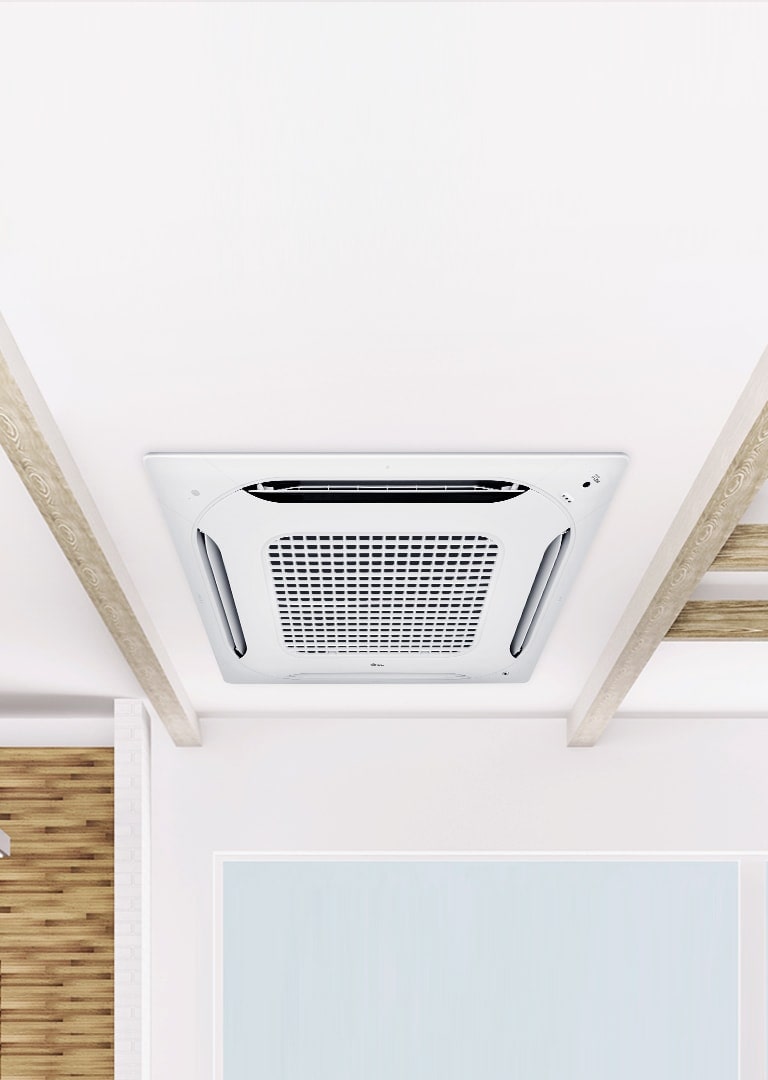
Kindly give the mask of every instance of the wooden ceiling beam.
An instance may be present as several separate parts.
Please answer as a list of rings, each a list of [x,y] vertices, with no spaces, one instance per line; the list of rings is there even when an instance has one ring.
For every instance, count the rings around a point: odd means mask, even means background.
[[[768,350],[765,351],[626,609],[605,650],[576,703],[568,723],[568,745],[586,748],[595,744],[638,677],[680,613],[703,575],[710,567],[768,477]]]
[[[713,641],[768,640],[768,602],[757,600],[692,600],[687,602],[666,635],[666,640]]]
[[[0,317],[0,442],[43,518],[139,682],[151,706],[178,746],[200,746],[201,740],[198,719],[165,653],[117,550],[56,425],[4,321]]]
[[[768,525],[760,524],[743,524],[736,526],[731,535],[710,566],[711,571],[768,571]]]

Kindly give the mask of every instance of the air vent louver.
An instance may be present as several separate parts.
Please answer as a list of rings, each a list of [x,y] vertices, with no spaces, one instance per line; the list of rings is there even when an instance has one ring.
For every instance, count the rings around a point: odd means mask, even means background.
[[[346,681],[363,681],[371,683],[397,683],[401,684],[409,683],[459,682],[470,678],[466,674],[448,673],[441,672],[438,677],[433,673],[417,673],[397,671],[377,672],[373,671],[364,673],[364,681],[360,672],[341,672],[342,678]],[[288,677],[288,681],[299,683],[325,683],[338,681],[338,674],[297,673]]]
[[[510,646],[510,653],[515,659],[520,655],[528,642],[542,613],[559,565],[565,553],[570,535],[569,529],[551,542],[545,551]]]
[[[218,546],[210,537],[198,530],[198,545],[214,599],[221,618],[222,626],[232,648],[238,657],[244,657],[247,647],[240,620],[221,552]]]
[[[281,537],[268,545],[268,554],[283,646],[298,653],[455,654],[474,645],[500,547],[486,536],[442,535],[302,535]]]
[[[243,489],[249,494],[264,501],[286,503],[296,502],[319,503],[410,502],[414,503],[499,502],[515,498],[529,489],[519,484],[497,481],[460,481],[452,480],[390,481],[294,480],[290,481],[270,481],[248,486]]]

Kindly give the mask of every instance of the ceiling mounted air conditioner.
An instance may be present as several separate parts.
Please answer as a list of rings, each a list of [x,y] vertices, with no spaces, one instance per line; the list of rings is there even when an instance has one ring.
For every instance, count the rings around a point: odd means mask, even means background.
[[[232,683],[381,682],[514,682],[528,679],[628,460],[624,454],[158,454],[145,459],[224,679]]]

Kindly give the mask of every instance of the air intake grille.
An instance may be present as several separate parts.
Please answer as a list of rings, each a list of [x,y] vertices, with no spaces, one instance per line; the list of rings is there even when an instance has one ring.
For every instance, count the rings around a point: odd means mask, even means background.
[[[283,644],[297,653],[453,654],[473,646],[499,552],[498,545],[485,536],[439,535],[304,535],[284,536],[267,545]]]

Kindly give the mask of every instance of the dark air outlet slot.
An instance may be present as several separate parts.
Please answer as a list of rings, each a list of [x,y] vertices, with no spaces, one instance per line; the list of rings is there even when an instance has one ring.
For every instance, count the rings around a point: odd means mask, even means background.
[[[197,536],[199,548],[213,598],[221,619],[222,625],[231,647],[238,657],[244,657],[247,647],[234,598],[220,548],[210,537],[198,530]]]
[[[291,480],[258,483],[243,488],[246,493],[265,501],[284,503],[363,503],[381,502],[396,503],[456,503],[461,502],[484,503],[501,502],[518,496],[529,490],[524,485],[502,481],[417,480],[413,481],[388,480],[384,481]]]
[[[511,655],[516,658],[520,655],[531,636],[545,607],[558,568],[566,551],[570,537],[570,530],[566,530],[563,534],[555,538],[548,546],[544,553],[510,646]]]

